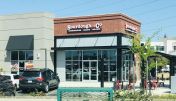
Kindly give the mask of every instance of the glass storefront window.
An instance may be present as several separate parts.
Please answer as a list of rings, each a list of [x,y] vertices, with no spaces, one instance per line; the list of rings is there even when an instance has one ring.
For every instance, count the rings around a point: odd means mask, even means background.
[[[116,71],[116,61],[111,61],[110,64],[110,71]]]
[[[109,76],[108,73],[109,75],[109,72],[104,72],[104,81],[109,81],[109,77],[108,79]]]
[[[11,64],[14,64],[14,62],[18,62],[16,63],[17,65],[18,68],[19,66],[19,75],[25,68],[25,64],[28,63],[29,63],[29,60],[31,64],[33,60],[33,51],[19,50],[21,51],[11,51]],[[12,66],[13,68],[13,65]]]
[[[104,80],[109,82],[112,81],[112,78],[116,78],[117,73],[116,56],[116,49],[104,50],[106,49],[101,50],[97,50],[93,49],[95,50],[71,50],[65,51],[66,69],[66,81],[74,81],[91,80],[95,80],[100,81],[101,77],[100,71],[102,67],[100,67],[101,63],[100,64],[100,59],[103,58],[104,60],[104,74],[105,74],[104,78],[105,78]]]
[[[113,78],[114,79],[115,78],[116,80],[116,72],[110,72],[110,80],[111,82]]]
[[[66,61],[66,73],[71,73],[72,70],[71,65],[71,61]]]
[[[66,60],[71,60],[72,58],[71,52],[70,51],[66,51],[65,53],[66,57]]]
[[[83,60],[97,60],[97,50],[86,50],[84,51],[83,52]]]
[[[104,61],[104,71],[109,71],[109,68],[108,61]]]
[[[11,54],[11,60],[18,60],[18,51],[12,51]]]
[[[129,52],[129,50],[124,50],[122,51],[123,55],[122,53],[123,56],[122,61],[123,66],[122,64],[122,72],[121,70],[122,74],[121,77],[122,75],[122,80],[124,81],[128,81],[129,80],[129,76],[130,68],[132,67],[132,63],[131,65],[133,59],[132,58],[132,53]]]
[[[19,60],[25,60],[25,51],[19,51]]]
[[[79,55],[80,57],[79,52],[79,51],[72,51],[73,60],[79,60]]]
[[[24,61],[20,61],[19,63],[19,67],[24,67],[25,66],[25,62]]]
[[[108,56],[108,51],[106,50],[102,50],[102,58],[108,60],[109,59]]]
[[[26,51],[26,60],[33,60],[33,51]]]
[[[111,61],[116,61],[116,51],[114,50],[109,50],[109,57]]]

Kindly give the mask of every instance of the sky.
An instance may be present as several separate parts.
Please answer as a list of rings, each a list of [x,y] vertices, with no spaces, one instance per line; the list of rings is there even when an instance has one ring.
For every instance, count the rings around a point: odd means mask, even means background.
[[[40,12],[50,12],[54,14],[57,18],[81,16],[87,16],[96,15],[107,14],[122,13],[137,20],[142,23],[141,24],[141,33],[146,37],[148,37],[152,35],[152,34],[156,32],[159,33],[155,36],[154,40],[160,40],[165,35],[168,37],[176,37],[176,0],[0,0],[0,15],[13,14],[23,13]]]

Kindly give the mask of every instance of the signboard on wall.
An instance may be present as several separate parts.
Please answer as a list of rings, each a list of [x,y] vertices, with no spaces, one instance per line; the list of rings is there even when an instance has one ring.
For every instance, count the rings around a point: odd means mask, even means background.
[[[127,24],[125,24],[125,30],[132,33],[137,33],[137,27]]]
[[[33,63],[30,61],[25,63],[25,67],[26,69],[30,69],[34,67]]]
[[[70,33],[84,32],[98,32],[102,30],[102,23],[97,23],[93,24],[85,24],[71,25],[67,25],[67,32]]]
[[[12,62],[11,65],[11,72],[18,72],[19,70],[18,63],[14,62]]]

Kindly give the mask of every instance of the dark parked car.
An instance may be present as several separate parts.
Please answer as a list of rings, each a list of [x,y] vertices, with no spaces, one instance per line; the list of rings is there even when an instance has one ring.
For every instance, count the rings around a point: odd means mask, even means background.
[[[12,85],[12,81],[11,81],[9,76],[1,75],[0,76],[0,95],[3,94],[1,95],[8,96],[15,96],[15,88],[13,84]]]
[[[41,90],[43,90],[44,92],[48,92],[50,88],[58,88],[58,86],[60,82],[60,80],[58,76],[56,75],[58,74],[53,74],[55,73],[51,70],[46,68],[47,69],[33,69],[25,70],[21,76],[19,80],[19,89],[21,89],[23,91],[34,89]]]

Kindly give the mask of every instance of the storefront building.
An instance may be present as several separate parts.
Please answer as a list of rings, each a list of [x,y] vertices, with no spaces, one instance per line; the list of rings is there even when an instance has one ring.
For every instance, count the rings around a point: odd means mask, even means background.
[[[51,50],[51,46],[52,48],[54,44],[54,28],[53,15],[49,13],[25,13],[23,14],[16,14],[6,15],[0,16],[0,66],[1,70],[4,74],[8,74],[12,73],[19,74],[25,69],[32,68],[43,68],[47,67],[53,69],[53,51]]]
[[[81,82],[79,83],[88,82],[99,82],[101,79],[101,70],[104,66],[104,82],[112,82],[113,80],[117,80],[128,81],[131,73],[134,71],[133,64],[133,55],[128,48],[131,46],[130,40],[132,35],[140,33],[140,22],[137,21],[125,15],[121,14],[106,14],[108,15],[87,16],[81,17],[59,18],[54,18],[54,48],[53,46],[54,54],[54,67],[60,77],[61,82]],[[101,62],[103,58],[103,63]]]

